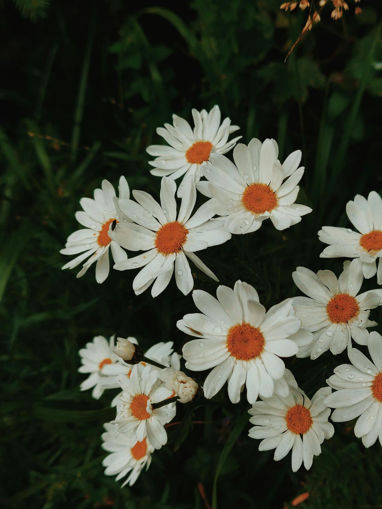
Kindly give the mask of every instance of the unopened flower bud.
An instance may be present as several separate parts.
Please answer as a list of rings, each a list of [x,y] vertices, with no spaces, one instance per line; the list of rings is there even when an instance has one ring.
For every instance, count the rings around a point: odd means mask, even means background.
[[[172,368],[167,368],[162,370],[159,376],[165,384],[168,389],[173,391],[177,394],[179,403],[187,403],[193,400],[198,390],[198,384],[191,378],[187,376],[184,372],[176,370]]]
[[[136,352],[136,345],[133,344],[129,339],[118,337],[117,342],[114,348],[114,352],[125,361],[127,362],[131,362]]]

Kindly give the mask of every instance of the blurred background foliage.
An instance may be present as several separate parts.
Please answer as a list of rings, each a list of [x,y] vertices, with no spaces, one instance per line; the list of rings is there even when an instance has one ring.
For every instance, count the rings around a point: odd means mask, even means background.
[[[315,233],[322,224],[347,225],[344,204],[357,193],[366,194],[372,189],[381,190],[380,162],[382,73],[381,2],[364,0],[361,14],[354,16],[354,6],[338,21],[333,21],[328,10],[321,12],[322,21],[308,33],[285,62],[285,57],[305,24],[307,12],[283,13],[278,0],[194,0],[190,2],[101,0],[66,2],[62,0],[2,0],[0,21],[2,40],[0,48],[1,89],[0,166],[0,288],[2,405],[0,442],[2,453],[0,506],[6,508],[50,509],[54,508],[207,509],[211,507],[284,508],[381,508],[380,474],[382,463],[379,444],[366,451],[352,433],[352,424],[340,425],[309,473],[291,474],[290,457],[276,464],[271,453],[257,453],[258,442],[248,439],[247,402],[231,406],[224,391],[210,401],[200,400],[179,412],[168,432],[169,444],[154,455],[151,467],[131,490],[102,475],[100,439],[103,423],[113,418],[108,394],[98,401],[79,391],[78,350],[96,334],[138,337],[145,347],[161,340],[173,340],[179,353],[186,337],[175,328],[176,320],[194,309],[191,297],[183,298],[173,284],[155,301],[148,293],[135,298],[131,286],[133,273],[112,273],[102,286],[96,284],[92,270],[79,281],[72,272],[60,272],[65,258],[59,254],[68,234],[77,228],[74,217],[80,197],[89,196],[105,177],[115,185],[123,173],[132,187],[158,194],[159,180],[149,174],[147,145],[160,142],[155,128],[170,120],[173,112],[190,119],[190,108],[209,108],[216,104],[240,127],[245,144],[254,137],[273,137],[279,141],[281,157],[301,147],[306,171],[299,201],[311,205],[315,211],[292,229],[279,233],[267,222],[257,234],[234,237],[229,244],[209,249],[202,257],[218,274],[222,283],[230,286],[239,278],[255,285],[266,307],[296,293],[290,274],[297,265],[341,271],[341,261],[318,259],[322,247]],[[326,354],[317,361],[292,360],[287,363],[309,395],[322,386],[334,367],[347,359]],[[216,286],[197,271],[194,285],[214,293]],[[381,321],[382,313],[376,309],[372,317]]]

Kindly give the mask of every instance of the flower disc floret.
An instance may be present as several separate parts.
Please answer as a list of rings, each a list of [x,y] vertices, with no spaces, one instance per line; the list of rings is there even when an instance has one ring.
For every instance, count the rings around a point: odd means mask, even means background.
[[[232,356],[239,360],[248,360],[256,358],[263,352],[265,343],[264,337],[259,328],[254,327],[247,323],[235,325],[229,329],[227,336],[227,347]]]
[[[108,364],[112,364],[112,362],[113,362],[111,358],[107,358],[103,359],[100,363],[99,361],[99,370],[101,371],[104,366]]]
[[[381,250],[382,250],[382,231],[378,230],[374,230],[370,232],[361,236],[360,239],[360,244],[365,251],[370,252],[377,252]]]
[[[372,392],[375,399],[382,403],[382,373],[378,373],[375,377],[372,383]]]
[[[186,152],[186,158],[189,163],[194,164],[201,164],[209,159],[210,154],[213,147],[212,143],[208,141],[198,141],[191,146]]]
[[[147,443],[146,439],[141,440],[143,441],[137,441],[135,445],[131,448],[131,454],[134,459],[138,461],[147,455]]]
[[[110,226],[117,219],[113,218],[111,218],[103,224],[97,238],[97,241],[100,246],[105,246],[109,245],[112,240],[108,234]]]
[[[181,223],[177,221],[173,221],[166,224],[161,227],[156,234],[155,245],[159,252],[165,255],[177,253],[181,251],[183,245],[187,239],[188,231]]]
[[[140,420],[145,420],[150,418],[151,414],[147,410],[148,407],[151,408],[151,404],[149,402],[149,397],[144,394],[136,394],[133,398],[130,404],[130,408],[132,415],[136,418]]]
[[[288,429],[293,433],[298,434],[305,434],[311,427],[313,422],[310,411],[302,405],[298,404],[288,409],[285,418]]]
[[[276,207],[278,203],[276,194],[272,190],[269,186],[270,185],[255,183],[248,186],[245,190],[242,196],[242,200],[243,204],[247,210],[255,214],[261,214],[272,211]]]
[[[327,306],[327,311],[329,319],[333,323],[346,323],[352,320],[358,315],[359,311],[359,305],[357,301],[354,297],[350,295],[345,293],[335,295],[328,303]]]

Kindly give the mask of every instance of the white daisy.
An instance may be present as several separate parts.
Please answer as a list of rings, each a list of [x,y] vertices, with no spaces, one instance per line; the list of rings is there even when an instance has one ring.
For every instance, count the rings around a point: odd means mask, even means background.
[[[183,294],[188,294],[193,286],[193,279],[187,257],[191,260],[197,267],[210,277],[217,281],[215,276],[196,255],[195,252],[226,242],[231,236],[220,224],[211,220],[213,213],[208,204],[204,204],[191,216],[196,200],[196,190],[192,179],[188,178],[185,185],[184,192],[178,212],[175,198],[176,186],[175,182],[167,177],[161,180],[160,205],[147,193],[140,191],[132,191],[137,203],[131,200],[119,200],[120,207],[135,223],[120,223],[111,234],[112,238],[127,249],[134,251],[141,250],[145,253],[115,264],[114,269],[123,270],[144,267],[133,280],[133,289],[137,295],[143,292],[154,282],[151,293],[154,298],[158,295],[168,286],[173,274],[175,265],[175,282]]]
[[[292,389],[286,397],[281,398],[276,395],[263,401],[256,402],[249,411],[252,416],[249,421],[255,425],[249,431],[249,437],[262,440],[259,445],[259,451],[275,449],[274,461],[282,460],[292,449],[291,463],[293,472],[297,471],[303,463],[307,471],[312,466],[313,458],[321,453],[321,445],[324,440],[332,437],[334,433],[334,427],[328,421],[330,410],[323,400],[332,391],[328,386],[318,390],[310,401],[302,390]]]
[[[153,345],[144,353],[144,357],[157,362],[168,368],[172,368],[176,370],[180,370],[180,360],[181,356],[177,353],[173,351],[173,341],[167,342],[160,342]],[[152,364],[142,361],[138,364],[146,369],[155,371],[155,376],[160,377],[161,369]],[[130,364],[121,360],[124,365],[128,367],[124,374],[129,378],[131,375],[133,365]],[[111,406],[117,406],[123,392],[119,392],[112,400]],[[134,344],[138,344],[137,338],[129,337],[127,339]],[[117,380],[117,385],[112,388],[121,387]]]
[[[366,329],[377,324],[369,319],[370,310],[381,304],[381,290],[373,290],[358,294],[363,281],[362,271],[357,259],[351,262],[345,262],[342,274],[337,278],[334,273],[328,270],[320,270],[316,274],[307,268],[299,267],[292,275],[295,285],[309,297],[294,297],[293,302],[297,317],[301,320],[302,327],[312,332],[314,337],[310,351],[310,359],[316,359],[323,353],[329,349],[335,355],[344,351],[347,346],[351,344],[351,337],[360,345],[367,344],[369,333]]]
[[[88,378],[82,382],[80,387],[82,391],[93,388],[92,395],[95,399],[99,399],[103,393],[105,389],[115,388],[119,387],[118,379],[118,375],[126,374],[129,368],[124,365],[121,360],[114,352],[114,335],[108,340],[102,336],[95,336],[92,341],[87,343],[85,348],[79,350],[82,364],[78,371],[82,373],[89,373]]]
[[[349,348],[348,353],[351,364],[345,364],[335,367],[334,374],[327,381],[330,386],[337,390],[325,399],[328,406],[335,408],[331,418],[335,422],[343,422],[358,418],[355,425],[354,432],[357,437],[361,438],[365,447],[369,447],[375,443],[378,438],[382,446],[382,336],[376,332],[371,332],[369,337],[368,346],[369,353],[373,362],[368,359],[365,355],[355,348]]]
[[[372,277],[377,273],[377,279],[378,284],[382,284],[382,262],[380,259],[377,272],[377,259],[382,257],[382,198],[374,191],[369,193],[368,199],[360,195],[356,195],[353,201],[349,201],[346,206],[347,217],[358,231],[356,232],[347,228],[325,226],[318,232],[319,238],[322,242],[330,245],[323,250],[320,256],[324,258],[346,257],[351,258],[357,258],[361,262],[364,277],[368,279]]]
[[[178,328],[187,334],[199,338],[184,344],[183,355],[186,361],[186,367],[193,371],[201,371],[214,368],[207,377],[203,386],[205,398],[212,398],[228,380],[228,394],[232,403],[239,402],[242,388],[246,385],[248,402],[254,403],[258,396],[271,396],[274,391],[274,382],[284,376],[285,366],[280,357],[288,357],[296,354],[298,350],[296,343],[290,338],[300,329],[300,320],[294,316],[291,300],[287,300],[273,307],[267,312],[260,303],[256,290],[246,283],[237,280],[233,290],[225,286],[219,286],[217,290],[217,300],[206,292],[199,290],[193,292],[194,303],[202,313],[187,314],[177,324]]]
[[[82,198],[80,201],[83,211],[76,212],[75,216],[78,222],[86,228],[73,232],[68,238],[64,249],[60,250],[60,253],[66,255],[79,255],[63,266],[62,269],[73,269],[87,259],[79,273],[77,274],[77,278],[83,276],[92,264],[96,261],[96,280],[99,284],[105,281],[109,273],[109,246],[115,263],[126,260],[127,256],[124,250],[119,246],[117,242],[111,239],[109,235],[111,229],[121,220],[127,220],[127,217],[121,217],[121,213],[115,203],[115,191],[112,185],[106,180],[102,180],[102,189],[94,189],[94,199],[86,198]],[[129,199],[129,188],[125,178],[121,177],[119,183],[119,194],[120,198]]]
[[[156,158],[148,163],[155,168],[150,173],[162,177],[171,175],[171,179],[176,179],[184,175],[191,176],[197,181],[201,178],[201,166],[209,160],[211,153],[224,154],[233,148],[240,136],[228,141],[229,135],[238,130],[238,126],[231,126],[231,121],[226,117],[221,124],[221,115],[219,107],[215,105],[208,114],[205,109],[200,112],[194,109],[192,111],[195,126],[193,130],[188,122],[177,115],[173,115],[173,125],[167,124],[163,127],[157,129],[157,133],[171,146],[159,145],[152,145],[147,148],[147,152]],[[183,185],[178,190],[179,197],[182,193]]]
[[[127,432],[121,432],[117,424],[111,422],[104,425],[106,431],[102,435],[102,448],[109,452],[103,461],[106,475],[117,475],[116,481],[128,476],[122,485],[124,487],[127,483],[131,486],[135,483],[143,468],[149,469],[151,461],[151,455],[155,448],[149,442],[147,437],[140,441],[134,440]]]
[[[170,403],[156,409],[155,404],[163,401],[169,398],[173,397],[173,393],[165,387],[154,371],[150,369],[144,369],[141,365],[137,365],[132,368],[131,377],[122,376],[118,379],[122,388],[122,392],[117,404],[117,413],[115,422],[119,424],[121,431],[128,433],[137,441],[141,441],[147,437],[150,443],[157,449],[163,446],[167,441],[167,435],[164,425],[172,420],[176,412],[175,403]]]
[[[258,230],[265,219],[270,218],[274,226],[279,230],[283,230],[301,221],[301,216],[309,213],[312,209],[304,205],[295,204],[299,189],[298,184],[304,173],[304,167],[298,167],[301,159],[301,151],[296,151],[289,155],[282,165],[278,159],[278,147],[275,140],[267,139],[262,143],[257,139],[252,139],[248,146],[240,143],[235,148],[233,152],[234,165],[228,158],[221,156],[213,156],[203,168],[203,173],[209,184],[200,183],[197,188],[204,194],[212,198],[212,204],[217,214],[226,218],[226,226],[231,233],[240,234],[248,233]]]

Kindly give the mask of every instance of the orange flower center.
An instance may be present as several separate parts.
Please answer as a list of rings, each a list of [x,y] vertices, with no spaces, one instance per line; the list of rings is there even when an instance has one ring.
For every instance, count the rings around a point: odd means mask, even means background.
[[[158,231],[156,235],[155,244],[158,251],[163,254],[166,255],[179,252],[183,245],[186,240],[188,234],[188,230],[180,223],[177,221],[173,221],[175,222],[170,222],[162,226]]]
[[[255,183],[248,186],[245,190],[242,196],[242,202],[245,208],[249,211],[256,214],[261,214],[265,212],[269,212],[277,206],[278,202],[276,194],[272,190],[268,185],[259,183]]]
[[[258,357],[263,351],[265,343],[265,340],[263,335],[259,329],[254,327],[247,323],[241,323],[243,324],[238,324],[230,328],[227,335],[227,340],[226,344],[229,351],[232,356],[239,360],[249,360]]]
[[[100,246],[107,246],[111,241],[111,239],[108,234],[109,229],[110,225],[114,220],[115,222],[115,218],[112,218],[103,224],[97,238],[97,241]]]
[[[380,402],[382,402],[382,373],[380,373],[375,376],[372,386],[372,391],[374,398],[378,400]]]
[[[139,460],[146,456],[147,450],[147,444],[146,439],[142,439],[144,440],[140,442],[138,441],[131,449],[131,453],[134,459],[138,461]]]
[[[372,251],[378,251],[382,249],[382,231],[378,230],[374,230],[370,232],[361,236],[360,240],[360,244],[363,249],[369,252]]]
[[[285,418],[288,429],[293,433],[298,434],[305,434],[309,430],[313,423],[310,411],[302,405],[298,404],[288,409]]]
[[[110,358],[106,358],[102,360],[99,364],[99,370],[102,370],[103,366],[107,364],[112,364],[112,360]]]
[[[132,415],[138,419],[139,420],[145,420],[149,418],[150,418],[150,413],[148,413],[147,408],[147,404],[149,400],[148,396],[144,394],[136,394],[133,398],[130,404],[130,408]]]
[[[188,162],[194,164],[201,164],[209,159],[210,153],[213,147],[212,143],[208,141],[199,141],[195,143],[187,150],[185,155]]]
[[[359,311],[359,306],[357,301],[354,297],[344,293],[335,295],[327,304],[327,313],[329,318],[331,322],[336,323],[345,323],[349,321],[358,315]]]

